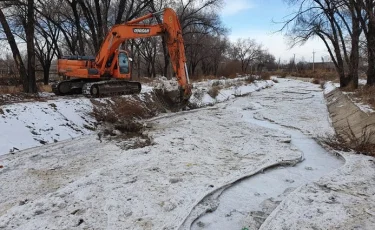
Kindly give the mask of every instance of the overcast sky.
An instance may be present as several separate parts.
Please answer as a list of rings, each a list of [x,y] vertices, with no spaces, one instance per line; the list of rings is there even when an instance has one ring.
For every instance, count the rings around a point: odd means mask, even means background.
[[[282,24],[274,22],[281,22],[285,16],[293,13],[293,8],[289,7],[283,0],[224,0],[225,4],[221,12],[221,17],[223,22],[230,30],[229,38],[232,42],[240,38],[251,38],[262,44],[266,48],[275,56],[277,60],[280,58],[282,62],[288,60],[293,57],[294,53],[296,56],[296,61],[304,60],[309,62],[312,61],[313,51],[315,51],[315,61],[320,62],[323,57],[326,61],[328,58],[328,54],[322,42],[318,39],[311,40],[304,45],[295,47],[291,50],[287,40],[282,34],[277,32],[282,26]]]

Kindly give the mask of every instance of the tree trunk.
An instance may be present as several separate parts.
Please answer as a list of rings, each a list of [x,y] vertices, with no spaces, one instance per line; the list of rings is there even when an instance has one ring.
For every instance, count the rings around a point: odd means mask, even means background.
[[[104,39],[103,28],[104,30],[102,16],[99,0],[95,0],[95,6],[97,22],[97,26],[98,40],[98,44],[101,45]]]
[[[368,51],[368,62],[367,81],[367,85],[375,85],[375,19],[373,23],[369,22],[368,29],[368,36],[367,40],[368,44],[367,43]]]
[[[141,70],[140,66],[141,68],[140,63],[140,53],[138,50],[137,55],[137,76],[139,80],[141,76]]]
[[[49,76],[51,63],[44,63],[46,64],[42,66],[43,68],[43,75],[44,75],[43,79],[44,85],[48,85],[49,81]]]
[[[20,77],[23,83],[23,88],[25,92],[27,88],[27,78],[28,78],[25,66],[22,59],[14,37],[13,33],[12,33],[8,23],[2,10],[0,8],[0,22],[6,35],[7,39],[12,51],[13,57],[14,58],[17,70],[19,71]]]
[[[27,83],[27,89],[25,89],[25,82],[24,85],[24,89],[26,93],[36,93],[37,91],[35,75],[35,56],[34,35],[34,28],[35,24],[34,17],[34,0],[28,0],[27,19],[27,21],[25,31],[26,35],[27,55],[28,60],[27,63],[27,70],[28,74]]]
[[[79,55],[84,55],[84,47],[82,34],[82,30],[81,26],[80,17],[78,13],[77,4],[79,2],[75,1],[71,1],[73,2],[71,3],[68,1],[72,9],[74,17],[74,21],[77,31],[78,47],[78,51],[77,51]],[[71,53],[74,55],[75,53],[76,52]]]
[[[359,41],[361,32],[360,23],[358,19],[355,15],[355,11],[353,9],[351,13],[352,15],[352,24],[351,49],[350,58],[349,56],[350,63],[348,63],[349,67],[349,79],[348,86],[354,89],[358,89],[358,77],[359,57]]]

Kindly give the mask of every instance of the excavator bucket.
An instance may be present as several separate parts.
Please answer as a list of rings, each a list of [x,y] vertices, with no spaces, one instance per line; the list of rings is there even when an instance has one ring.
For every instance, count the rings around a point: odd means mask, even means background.
[[[185,109],[188,105],[189,101],[189,96],[186,96],[186,92],[185,91],[182,87],[178,86],[174,86],[162,84],[160,84],[154,88],[153,92],[157,99],[163,106],[165,108],[170,111],[175,112]]]

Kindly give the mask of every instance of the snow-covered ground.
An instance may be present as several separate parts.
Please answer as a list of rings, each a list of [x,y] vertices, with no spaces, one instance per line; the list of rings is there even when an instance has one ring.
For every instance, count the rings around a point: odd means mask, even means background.
[[[272,89],[272,93],[280,98],[271,97],[268,91],[263,91],[252,94],[250,106],[244,110],[242,108],[244,104],[249,103],[249,98],[243,97],[228,103],[227,109],[236,110],[243,114],[243,119],[252,124],[282,132],[290,137],[286,141],[303,153],[303,160],[293,167],[283,165],[263,172],[234,184],[223,191],[219,191],[203,201],[199,206],[208,207],[211,211],[215,207],[214,211],[197,218],[200,213],[194,216],[197,211],[191,215],[185,224],[186,230],[190,225],[192,230],[207,229],[257,229],[269,215],[287,195],[300,186],[318,179],[343,165],[343,161],[323,149],[313,138],[319,135],[323,132],[332,133],[328,119],[328,114],[325,104],[321,103],[324,99],[321,90],[318,85],[304,84],[294,81],[279,83]],[[279,115],[270,111],[281,111],[281,107],[292,108],[291,111],[282,113],[283,119],[278,119]],[[311,120],[316,127],[322,127],[320,131],[305,123],[306,119]],[[315,109],[315,113],[308,114],[307,105],[311,109]],[[290,120],[294,121],[295,125],[288,122]],[[303,109],[292,109],[298,107]]]
[[[68,97],[57,99],[52,99],[51,95],[46,95],[46,101],[40,101],[17,103],[5,105],[0,108],[0,155],[46,144],[66,140],[93,133],[93,129],[95,129],[95,121],[90,114],[92,112],[93,106],[90,99],[83,97]],[[222,86],[236,84],[239,86],[231,86],[223,89],[217,97],[213,98],[207,93],[211,86],[210,84],[202,85],[199,82],[194,88],[193,95],[199,95],[199,98],[195,97],[191,97],[191,103],[198,107],[202,107],[215,104],[235,97],[269,87],[273,85],[273,81],[257,81],[252,84],[244,84],[245,77],[236,79],[221,80]],[[152,87],[143,84],[140,100],[144,100],[144,95],[152,93]],[[176,81],[164,81],[167,83]]]
[[[375,182],[374,178],[375,170],[375,158],[354,153],[348,153],[332,150],[329,151],[340,155],[345,158],[345,165],[339,168],[331,173],[324,176],[318,180],[300,187],[286,197],[264,222],[260,229],[361,229],[375,229],[375,223],[374,218],[375,212]],[[325,85],[325,93],[328,93],[336,88],[329,83]]]
[[[265,222],[261,228],[262,230],[269,229],[347,229],[366,229],[370,230],[375,228],[375,222],[374,218],[375,212],[375,182],[374,178],[375,172],[375,161],[373,157],[351,154],[342,153],[346,160],[346,164],[342,167],[330,174],[321,178],[317,181],[306,185],[299,188],[288,196],[276,209]]]
[[[89,114],[92,109],[92,105],[89,99],[85,98],[74,98],[70,99],[62,99],[52,100],[45,102],[30,102],[10,104],[1,107],[3,114],[0,114],[0,155],[28,148],[42,145],[46,143],[51,143],[74,138],[91,133],[95,120]]]
[[[153,119],[152,126],[146,133],[153,141],[153,145],[139,149],[125,150],[121,148],[122,141],[105,141],[101,143],[93,134],[76,140],[63,142],[23,151],[14,155],[5,155],[0,158],[1,163],[5,167],[1,169],[0,178],[2,182],[0,201],[0,228],[36,229],[45,228],[69,229],[79,226],[79,228],[114,229],[176,229],[186,217],[191,209],[205,196],[216,189],[241,177],[253,174],[265,167],[279,163],[294,162],[301,158],[301,153],[285,142],[286,134],[247,123],[238,112],[225,108],[226,104],[220,104],[218,107],[174,114],[165,118]]]
[[[256,93],[259,89],[268,87],[272,82],[261,83],[252,89],[240,90],[242,96],[248,90],[251,94],[244,97],[236,97],[239,87],[234,87],[231,92],[235,96],[224,97],[225,101],[211,107],[161,116],[146,121],[148,129],[143,132],[152,140],[152,145],[141,148],[124,150],[123,145],[128,141],[117,138],[113,140],[98,140],[97,135],[90,135],[0,156],[0,182],[0,229],[178,229],[201,200],[226,185],[234,183],[239,179],[256,173],[272,165],[282,165],[291,167],[303,158],[302,152],[293,145],[291,135],[284,131],[249,122],[249,113],[255,119],[269,124],[274,123],[290,129],[295,129],[310,138],[334,132],[330,126],[322,91],[317,85],[293,80],[280,79],[280,83]],[[374,173],[373,161],[369,158],[350,155],[346,160],[346,165],[316,182],[297,188],[291,195],[287,196],[264,223],[262,229],[310,229],[309,224],[314,224],[314,229],[331,229],[336,225],[346,230],[346,222],[353,221],[350,230],[358,226],[368,230],[375,226],[369,217],[373,215]],[[202,89],[200,95],[207,97],[207,90]],[[345,213],[332,217],[337,210]],[[307,188],[317,185],[313,190]]]

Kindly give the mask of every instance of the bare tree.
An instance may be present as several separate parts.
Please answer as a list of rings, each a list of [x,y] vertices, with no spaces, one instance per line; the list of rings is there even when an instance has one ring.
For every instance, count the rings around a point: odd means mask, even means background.
[[[195,69],[202,60],[202,55],[198,54],[196,48],[201,45],[188,40],[193,37],[188,35],[193,34],[197,34],[198,37],[201,34],[212,34],[221,35],[226,33],[227,31],[221,23],[220,19],[217,13],[217,9],[219,9],[222,3],[222,0],[198,0],[178,1],[176,0],[166,1],[153,1],[151,8],[153,11],[157,11],[167,6],[172,7],[176,9],[183,32],[185,43],[188,44],[185,49],[188,56],[188,60],[192,75],[196,73]],[[168,77],[169,59],[167,48],[163,39],[164,67],[164,76]],[[194,61],[191,57],[195,57]],[[160,19],[158,22],[161,23]]]
[[[340,77],[340,87],[353,86],[355,89],[358,85],[358,77],[359,39],[361,32],[359,25],[358,16],[354,11],[353,5],[344,0],[287,0],[290,4],[297,5],[299,10],[286,21],[282,30],[285,30],[287,35],[292,39],[292,45],[301,44],[314,37],[318,37],[323,41]],[[349,74],[346,74],[346,64],[349,69]]]
[[[36,93],[37,91],[35,75],[35,59],[34,36],[35,19],[34,16],[34,0],[30,0],[26,2],[20,1],[15,1],[5,2],[3,6],[9,7],[8,10],[17,9],[20,14],[24,16],[20,18],[25,35],[27,50],[27,71],[21,57],[14,35],[4,14],[2,10],[0,10],[0,19],[4,32],[6,35],[10,46],[18,69],[23,83],[23,88],[24,92],[29,93]]]
[[[375,2],[371,0],[348,0],[349,4],[354,8],[357,16],[361,25],[366,41],[368,67],[367,74],[367,85],[375,85],[375,14],[374,10],[375,6]]]
[[[59,55],[58,43],[57,42],[59,38],[59,34],[60,30],[49,21],[42,18],[37,21],[36,27],[37,32],[35,38],[35,46],[36,50],[35,54],[43,70],[43,81],[46,86],[49,82],[50,68],[52,63],[53,58]]]
[[[232,49],[231,54],[233,58],[239,60],[241,64],[241,69],[242,73],[247,73],[247,71],[251,63],[257,60],[261,56],[262,52],[261,45],[257,44],[255,40],[248,38],[244,39],[240,38],[232,45]]]
[[[204,75],[211,75],[211,74],[217,77],[218,76],[218,72],[219,66],[223,61],[225,58],[226,50],[227,50],[229,46],[229,42],[225,37],[217,36],[208,36],[204,41],[204,47],[207,48],[203,51],[206,53],[206,58],[202,60],[201,68]]]
[[[24,91],[28,90],[27,77],[27,73],[26,68],[21,57],[21,55],[17,45],[17,43],[8,23],[2,9],[0,9],[0,22],[1,24],[9,44],[12,52],[16,67],[19,72],[21,79],[22,79]]]

